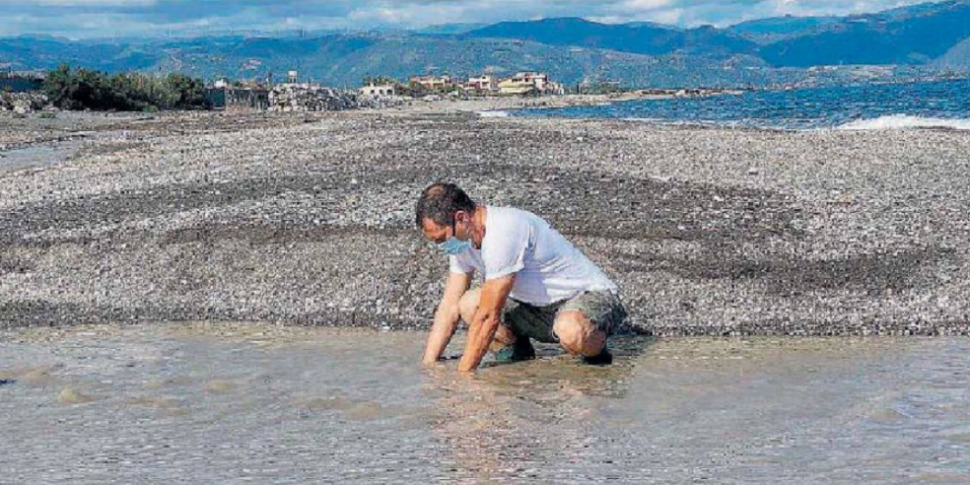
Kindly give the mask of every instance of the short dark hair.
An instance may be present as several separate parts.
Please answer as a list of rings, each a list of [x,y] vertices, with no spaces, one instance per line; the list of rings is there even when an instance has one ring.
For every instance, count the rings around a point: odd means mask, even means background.
[[[475,202],[461,189],[457,185],[449,183],[435,183],[426,188],[417,202],[415,212],[415,225],[421,229],[423,222],[426,218],[441,226],[451,226],[455,220],[455,214],[460,211],[473,212],[476,208]]]

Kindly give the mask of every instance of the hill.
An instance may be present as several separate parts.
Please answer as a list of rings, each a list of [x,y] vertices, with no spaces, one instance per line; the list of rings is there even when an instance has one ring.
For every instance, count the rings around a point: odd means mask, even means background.
[[[702,27],[684,30],[644,23],[614,25],[597,23],[577,18],[559,18],[524,22],[504,22],[470,32],[465,36],[479,38],[507,38],[532,41],[550,45],[575,46],[608,49],[623,52],[652,55],[661,55],[677,53],[716,55],[751,54],[757,49],[754,43],[737,35],[710,27]]]
[[[570,85],[585,81],[609,80],[633,87],[742,87],[784,84],[814,85],[865,80],[892,80],[910,70],[920,70],[922,75],[937,69],[970,70],[970,0],[951,0],[850,17],[787,17],[746,22],[722,30],[709,26],[683,29],[649,23],[603,24],[576,18],[562,18],[523,22],[505,22],[481,28],[467,25],[445,25],[423,32],[322,33],[294,36],[234,35],[178,39],[70,40],[45,36],[28,36],[0,39],[0,66],[16,69],[51,69],[62,63],[107,71],[184,72],[210,80],[216,77],[264,79],[297,69],[303,78],[338,86],[356,86],[364,76],[391,76],[403,79],[416,74],[435,73],[465,76],[488,72],[501,75],[530,70],[547,72],[555,79]]]
[[[786,17],[767,18],[743,22],[727,28],[728,31],[760,44],[768,44],[784,39],[813,33],[823,28],[841,21],[840,17],[806,17],[784,16]]]
[[[892,10],[875,14],[847,17],[837,22],[819,26],[809,32],[764,46],[758,54],[773,66],[804,67],[819,65],[860,64],[927,64],[944,55],[955,46],[970,36],[970,0],[952,0],[945,2],[926,4]]]

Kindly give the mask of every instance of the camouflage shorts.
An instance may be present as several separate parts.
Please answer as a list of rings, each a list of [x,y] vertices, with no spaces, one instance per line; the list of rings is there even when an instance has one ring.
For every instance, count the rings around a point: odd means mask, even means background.
[[[556,318],[560,312],[573,311],[580,311],[594,324],[596,328],[605,332],[607,336],[625,331],[627,313],[618,295],[608,291],[592,291],[583,293],[571,299],[561,301],[545,306],[536,306],[510,299],[503,314],[503,323],[507,326],[518,336],[525,336],[543,343],[558,343],[559,340],[553,332],[553,326]]]

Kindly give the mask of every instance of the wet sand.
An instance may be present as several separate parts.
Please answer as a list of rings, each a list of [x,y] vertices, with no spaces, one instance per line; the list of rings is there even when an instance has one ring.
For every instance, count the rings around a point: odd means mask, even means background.
[[[81,143],[69,158],[0,174],[0,327],[71,325],[83,323],[167,321],[271,321],[289,324],[406,329],[427,328],[440,290],[446,259],[417,236],[411,213],[416,195],[429,183],[439,180],[457,181],[481,202],[526,208],[548,219],[620,284],[635,328],[652,335],[963,335],[970,330],[970,133],[939,130],[789,132],[660,127],[638,122],[481,118],[478,105],[446,102],[417,109],[304,114],[165,113],[154,117],[100,117],[85,121],[28,119],[0,128],[6,151],[53,143]]]
[[[962,483],[970,481],[970,432],[966,385],[970,344],[963,338],[623,339],[616,342],[616,364],[604,368],[584,366],[553,348],[541,347],[538,361],[491,367],[472,378],[457,377],[452,360],[437,369],[421,370],[418,365],[424,333],[286,327],[253,323],[192,323],[131,326],[103,325],[53,329],[25,329],[0,332],[0,412],[4,428],[0,448],[4,480],[12,483],[331,482],[528,481],[546,483],[615,479],[621,481],[747,483]],[[457,341],[448,354],[461,350]]]

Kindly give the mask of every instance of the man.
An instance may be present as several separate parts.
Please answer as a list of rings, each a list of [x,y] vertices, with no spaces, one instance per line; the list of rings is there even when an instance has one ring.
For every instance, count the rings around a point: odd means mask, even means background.
[[[443,296],[437,308],[423,359],[425,366],[438,361],[462,319],[468,324],[468,342],[458,367],[461,372],[477,369],[488,348],[493,348],[497,361],[531,360],[536,355],[529,338],[548,343],[558,343],[568,352],[592,364],[608,364],[613,360],[606,345],[607,337],[620,328],[626,315],[615,284],[584,255],[539,216],[518,209],[478,205],[454,184],[436,183],[424,190],[416,206],[416,223],[427,239],[437,244],[449,257],[450,269]],[[485,280],[480,289],[469,289],[476,271]]]

